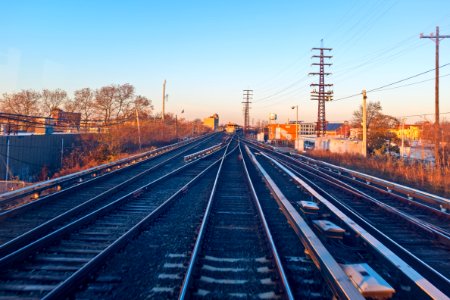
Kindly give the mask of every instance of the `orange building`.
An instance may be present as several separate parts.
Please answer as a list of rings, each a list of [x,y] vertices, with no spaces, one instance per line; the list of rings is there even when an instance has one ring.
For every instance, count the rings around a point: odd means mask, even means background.
[[[287,140],[291,141],[295,140],[296,125],[294,124],[269,124],[268,127],[268,139],[271,140]]]

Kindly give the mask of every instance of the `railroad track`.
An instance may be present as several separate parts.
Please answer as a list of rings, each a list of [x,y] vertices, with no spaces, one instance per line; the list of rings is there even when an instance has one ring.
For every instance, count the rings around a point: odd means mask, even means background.
[[[97,166],[85,170],[31,185],[11,192],[3,193],[0,196],[0,212],[13,209],[35,201],[42,198],[48,198],[49,195],[62,195],[84,188],[93,183],[98,184],[104,179],[132,169],[137,166],[148,163],[157,157],[163,157],[165,153],[173,152],[186,146],[192,145],[202,140],[210,138],[212,134],[196,137],[196,138],[172,144],[134,155],[108,163]]]
[[[408,263],[415,263],[423,274],[430,277],[436,282],[440,282],[442,287],[450,284],[450,261],[441,259],[450,255],[450,246],[449,215],[445,212],[432,209],[424,209],[424,205],[406,205],[395,196],[380,192],[377,188],[373,189],[365,186],[363,190],[359,184],[355,187],[350,180],[342,181],[341,177],[318,170],[316,165],[312,166],[292,159],[292,158],[278,153],[272,152],[274,156],[283,161],[285,165],[290,167],[303,179],[313,186],[324,196],[342,209],[354,214],[369,223],[378,230],[368,230],[375,236],[394,247]]]
[[[277,267],[275,260],[279,259],[277,254],[267,243],[267,236],[251,197],[251,188],[248,184],[238,150],[234,151],[224,160],[219,173],[199,231],[197,241],[192,254],[181,292],[180,298],[204,297],[213,298],[250,297],[270,298],[279,297],[286,292],[291,293],[288,283],[282,280],[285,276],[281,265]]]
[[[210,147],[204,152],[189,151],[180,165],[158,175],[144,185],[137,186],[116,199],[74,216],[30,242],[22,241],[23,245],[0,258],[0,298],[88,299],[199,298],[258,298],[327,299],[334,297],[341,299],[385,298],[448,299],[446,290],[442,292],[363,228],[350,219],[327,199],[302,180],[293,166],[256,148],[242,147],[238,140],[232,139],[226,147]],[[370,279],[367,284],[358,286],[351,274],[360,276],[366,272]],[[315,201],[318,210],[309,211],[299,201]],[[342,231],[325,230],[317,221],[329,222]],[[376,284],[371,283],[372,278],[378,280]],[[366,269],[358,270],[365,263]]]
[[[279,184],[283,186],[283,192],[287,194],[288,199],[303,198],[303,200],[317,198],[309,193],[305,193],[305,189],[301,182],[306,183],[312,189],[316,191],[318,196],[349,216],[368,232],[378,239],[401,258],[431,282],[434,288],[441,289],[445,295],[449,293],[448,278],[441,273],[446,273],[448,261],[443,261],[443,257],[448,257],[448,247],[442,244],[432,235],[421,235],[414,222],[406,224],[403,217],[393,217],[391,213],[383,211],[384,205],[374,205],[373,201],[364,200],[365,193],[349,193],[349,188],[354,192],[353,187],[348,187],[345,183],[339,182],[337,178],[318,176],[315,167],[300,166],[289,157],[258,147],[256,151],[259,155],[261,164],[270,171],[267,171],[277,179]],[[408,281],[408,272],[404,270],[398,274],[393,270],[386,269],[383,265],[376,266],[378,254],[374,254],[374,250],[368,249],[356,249],[348,248],[346,252],[343,244],[341,248],[344,262],[349,249],[365,258],[373,265],[387,278],[402,278]],[[401,291],[402,285],[393,281],[392,285],[397,286],[396,291]],[[340,245],[334,241],[328,246],[334,248]],[[334,212],[327,211],[322,217],[328,217]],[[342,224],[338,217],[333,219],[335,223]],[[426,290],[427,286],[421,286],[418,290]],[[304,196],[299,196],[299,190],[303,192]],[[296,207],[300,207],[297,202]]]
[[[255,186],[246,184],[247,178],[240,151],[234,141],[229,147],[228,155],[221,168],[213,169],[183,195],[179,201],[162,215],[120,254],[106,265],[98,275],[98,279],[75,296],[82,299],[122,298],[129,297],[134,299],[149,298],[165,299],[170,298],[223,298],[268,296],[287,298],[318,299],[329,299],[332,293],[312,261],[305,253],[301,241],[280,210],[272,208],[277,204],[271,197],[270,192],[261,181]],[[287,272],[274,277],[278,269],[276,256],[281,267],[286,264]],[[230,236],[230,232],[239,235],[241,243],[237,244]],[[215,253],[215,257],[204,255],[203,251],[211,251]],[[260,207],[257,200],[261,196],[265,199]],[[280,255],[277,254],[274,240],[280,247]],[[290,293],[288,288],[290,282],[294,287]],[[113,278],[116,282],[110,282],[104,278]],[[247,242],[248,246],[243,248],[242,242]],[[202,280],[202,272],[208,273]],[[238,179],[227,182],[234,177]],[[264,216],[267,212],[267,222]],[[222,242],[226,243],[225,250]]]
[[[425,235],[431,235],[438,241],[446,246],[450,246],[450,216],[447,212],[434,209],[420,203],[386,191],[380,191],[378,187],[373,187],[369,184],[365,184],[359,181],[355,181],[345,176],[339,176],[328,169],[320,168],[317,165],[311,166],[307,163],[293,161],[289,156],[278,155],[284,162],[297,171],[303,174],[309,178],[317,178],[325,184],[331,187],[335,187],[339,190],[345,190],[348,195],[352,195],[358,199],[364,200],[359,205],[361,210],[372,207],[383,209],[391,216],[400,219],[405,224],[412,224]],[[347,201],[351,201],[350,197],[346,197]],[[355,207],[358,204],[354,203]]]
[[[367,198],[372,198],[372,202],[376,203],[380,205],[384,205],[392,211],[402,214],[407,218],[440,233],[446,237],[450,237],[450,214],[444,209],[437,209],[439,204],[437,202],[432,206],[418,199],[414,199],[412,195],[416,194],[415,190],[408,191],[406,187],[402,190],[403,194],[396,193],[389,187],[382,188],[372,183],[369,178],[365,181],[357,180],[356,177],[345,175],[338,170],[334,170],[326,165],[322,165],[314,162],[301,156],[297,156],[295,161],[286,157],[290,162],[294,162],[311,173],[321,177],[330,179],[342,186],[351,186],[355,192],[361,194]]]
[[[121,197],[94,210],[70,220],[68,224],[54,229],[40,238],[28,244],[1,258],[0,263],[2,270],[0,277],[0,297],[7,298],[23,297],[28,298],[60,299],[65,297],[83,282],[110,256],[122,247],[168,207],[217,161],[220,151],[218,151],[186,164],[152,181]]]
[[[87,299],[102,299],[107,298],[122,299],[127,297],[132,299],[151,298],[164,299],[177,297],[180,289],[192,246],[195,242],[197,230],[202,220],[202,216],[206,208],[219,166],[226,154],[236,147],[236,142],[232,141],[227,150],[198,180],[181,194],[176,205],[173,205],[152,222],[135,240],[131,242],[117,255],[106,264],[99,273],[96,280],[92,282],[76,294],[76,298]],[[105,282],[104,278],[117,278],[116,282]]]
[[[367,188],[371,191],[376,191],[382,194],[388,194],[391,199],[399,200],[401,201],[393,201],[391,205],[399,205],[406,204],[409,206],[415,206],[424,210],[429,215],[425,217],[434,217],[430,214],[435,214],[436,216],[445,218],[445,214],[441,213],[447,213],[447,218],[450,210],[450,200],[448,199],[419,190],[385,180],[359,172],[325,162],[313,159],[309,157],[294,153],[290,154],[299,161],[314,165],[317,168],[327,173],[338,177],[344,181],[350,181],[352,184],[357,185],[361,188]]]
[[[55,228],[88,211],[92,211],[101,206],[111,202],[133,191],[157,178],[174,170],[184,164],[183,155],[187,153],[192,153],[221,141],[220,135],[204,140],[202,140],[154,158],[136,166],[130,166],[128,170],[123,171],[92,182],[85,186],[81,186],[71,193],[53,194],[31,203],[0,214],[0,257],[4,256],[29,243]]]

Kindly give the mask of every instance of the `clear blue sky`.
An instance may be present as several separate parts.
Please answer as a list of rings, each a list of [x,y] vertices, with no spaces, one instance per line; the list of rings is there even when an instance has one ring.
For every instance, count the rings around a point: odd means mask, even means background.
[[[333,48],[333,75],[328,79],[334,83],[335,99],[359,92],[364,88],[371,89],[434,67],[434,45],[432,41],[419,39],[419,32],[431,33],[438,24],[443,34],[450,34],[450,0],[411,0],[389,1],[385,0],[311,1],[116,1],[5,1],[0,3],[0,93],[29,88],[62,88],[70,92],[83,87],[96,88],[113,83],[132,83],[138,92],[152,99],[156,111],[161,111],[161,87],[163,80],[167,78],[168,112],[178,113],[184,108],[186,118],[203,118],[215,112],[219,113],[222,122],[232,121],[242,123],[242,89],[254,89],[255,99],[251,112],[251,120],[266,120],[270,112],[277,113],[281,122],[296,117],[290,106],[298,104],[300,108],[300,120],[315,121],[317,113],[317,103],[309,100],[309,84],[317,79],[305,75],[313,70],[310,47],[320,46],[320,39],[324,37],[324,45]],[[369,100],[380,100],[385,112],[396,116],[434,113],[434,81],[429,81],[409,87],[369,94]],[[352,111],[359,107],[360,97],[327,104],[327,120],[332,121],[350,120]],[[450,76],[441,78],[441,112],[450,112]],[[441,64],[450,62],[450,39],[441,42]],[[434,78],[432,72],[409,82]],[[450,66],[441,70],[442,75],[450,73]]]

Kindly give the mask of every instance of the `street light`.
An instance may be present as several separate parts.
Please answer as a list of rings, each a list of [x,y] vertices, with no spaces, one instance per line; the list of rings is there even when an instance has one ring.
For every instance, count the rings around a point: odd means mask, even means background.
[[[296,111],[296,132],[294,146],[294,150],[296,145],[296,144],[298,140],[298,105],[294,105],[296,106],[292,106],[291,109],[294,109],[295,107]]]

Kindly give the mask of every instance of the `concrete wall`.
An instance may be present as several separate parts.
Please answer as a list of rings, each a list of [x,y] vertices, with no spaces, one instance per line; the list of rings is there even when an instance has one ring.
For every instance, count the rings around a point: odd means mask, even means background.
[[[57,171],[61,165],[61,156],[62,142],[64,145],[64,152],[68,153],[71,149],[79,144],[79,134],[51,134],[49,135],[34,135],[0,136],[0,180],[4,180],[6,172],[7,139],[9,138],[10,142],[9,162],[10,170],[10,179],[11,175],[25,181],[34,181],[39,175],[44,165],[51,171]]]

